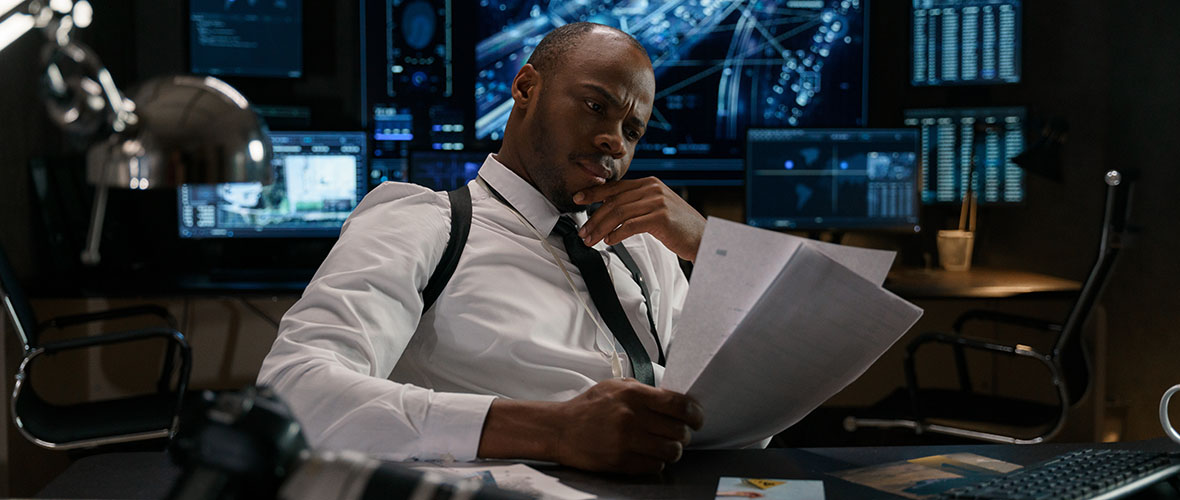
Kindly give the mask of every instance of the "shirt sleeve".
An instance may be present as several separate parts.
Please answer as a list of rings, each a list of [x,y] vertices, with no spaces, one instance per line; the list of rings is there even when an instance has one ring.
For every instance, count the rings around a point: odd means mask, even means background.
[[[494,396],[440,392],[387,380],[417,328],[423,305],[420,294],[449,239],[449,206],[441,195],[417,186],[389,183],[369,193],[344,225],[340,238],[301,297],[282,318],[277,339],[262,365],[257,383],[272,387],[290,406],[314,448],[356,450],[392,460],[475,459],[483,422]]]

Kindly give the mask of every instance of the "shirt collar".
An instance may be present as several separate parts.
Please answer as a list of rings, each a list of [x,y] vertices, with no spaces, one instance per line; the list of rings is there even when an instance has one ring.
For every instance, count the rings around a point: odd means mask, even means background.
[[[518,211],[544,236],[551,233],[562,213],[537,189],[497,160],[494,154],[489,154],[479,171],[480,176]],[[569,214],[580,227],[586,220],[585,212]]]

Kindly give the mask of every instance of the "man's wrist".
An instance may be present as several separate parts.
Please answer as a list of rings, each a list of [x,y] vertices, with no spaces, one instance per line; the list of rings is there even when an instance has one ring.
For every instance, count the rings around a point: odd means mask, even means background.
[[[501,398],[493,401],[487,413],[481,434],[477,456],[486,459],[528,459],[558,462],[559,420],[557,413],[558,403],[530,401],[519,401]]]

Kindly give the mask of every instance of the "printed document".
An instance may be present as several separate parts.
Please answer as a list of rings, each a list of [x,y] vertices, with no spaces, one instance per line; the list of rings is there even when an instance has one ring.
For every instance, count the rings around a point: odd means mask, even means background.
[[[881,287],[894,258],[893,252],[832,245],[710,217],[698,253],[688,294],[668,356],[660,387],[691,395],[705,408],[705,426],[693,435],[693,448],[743,447],[753,445],[791,426],[857,378],[920,318],[922,310]]]

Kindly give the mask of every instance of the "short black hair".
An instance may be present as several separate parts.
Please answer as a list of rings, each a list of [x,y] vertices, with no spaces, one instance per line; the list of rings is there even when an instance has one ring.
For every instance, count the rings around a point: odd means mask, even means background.
[[[587,22],[575,22],[558,27],[546,35],[537,46],[526,63],[532,65],[540,73],[544,73],[560,64],[568,53],[584,35],[597,28],[603,28],[622,35],[646,57],[651,58],[641,43],[629,34],[616,28],[602,24]]]

